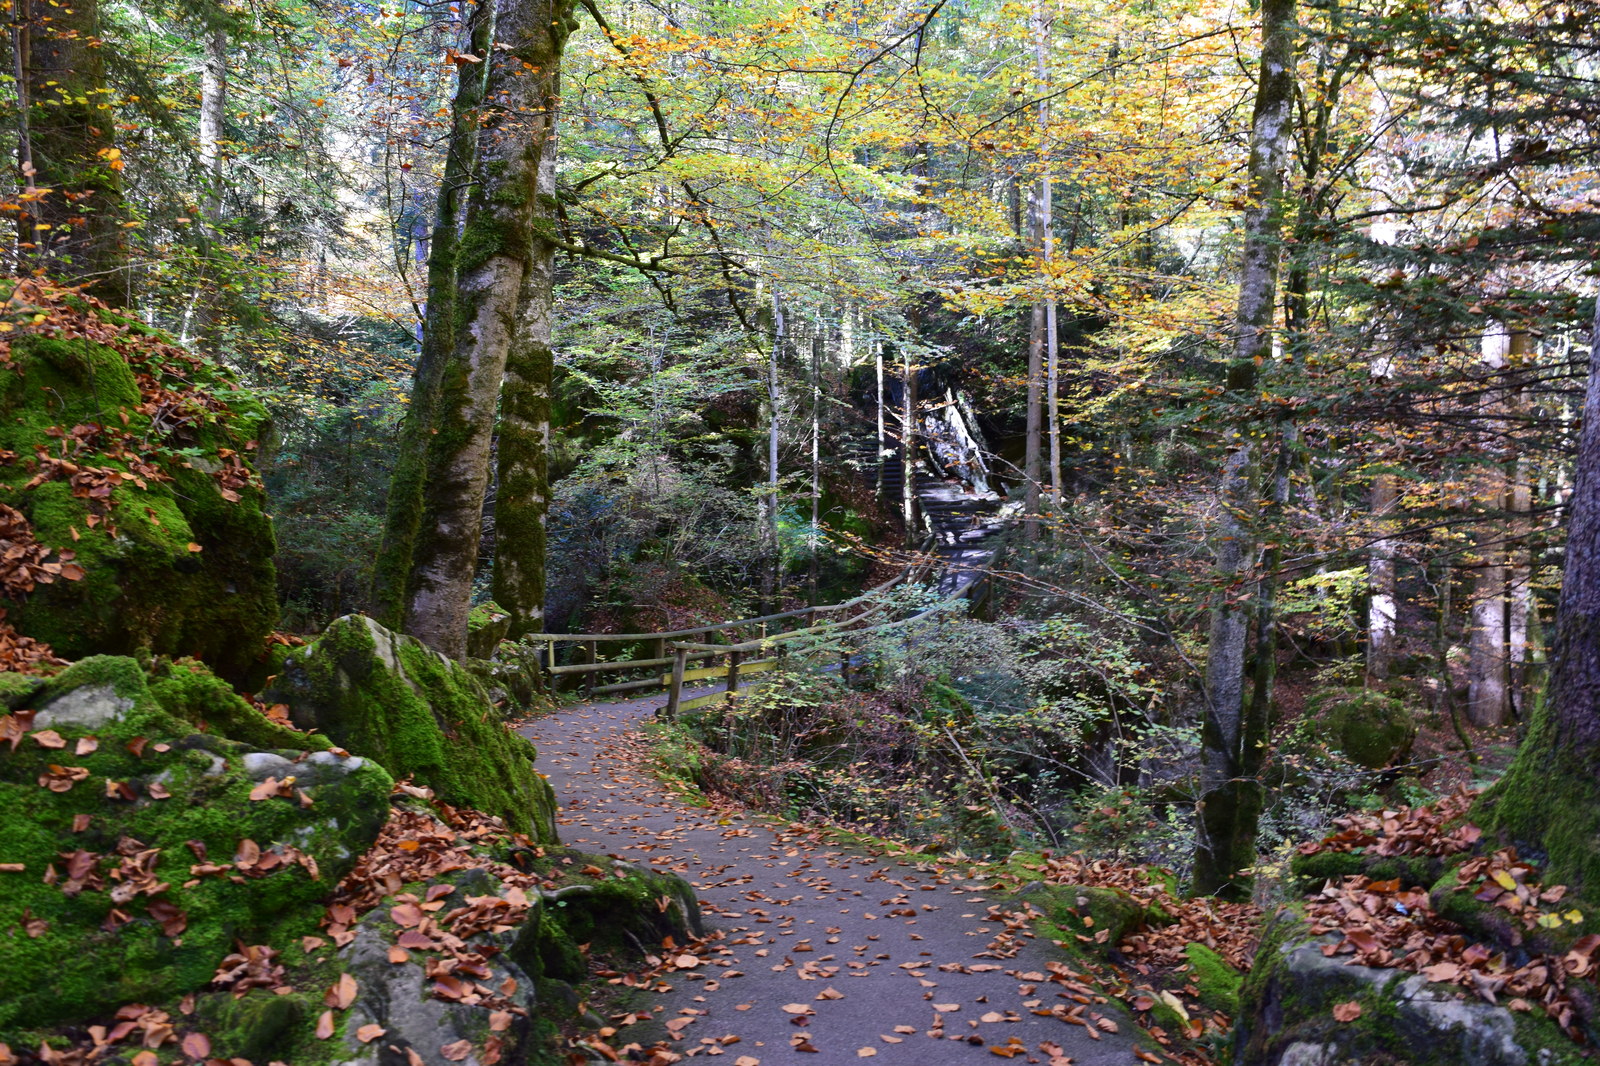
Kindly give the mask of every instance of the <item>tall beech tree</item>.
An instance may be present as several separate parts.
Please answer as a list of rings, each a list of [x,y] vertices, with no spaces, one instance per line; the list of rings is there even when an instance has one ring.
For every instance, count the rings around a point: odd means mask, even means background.
[[[1255,863],[1257,826],[1265,791],[1257,775],[1264,756],[1267,701],[1246,701],[1245,662],[1250,623],[1248,574],[1255,556],[1259,409],[1256,395],[1263,365],[1272,358],[1272,332],[1281,249],[1282,198],[1295,94],[1294,66],[1295,0],[1265,0],[1262,6],[1262,50],[1252,123],[1249,182],[1233,352],[1227,368],[1227,398],[1236,409],[1228,455],[1218,490],[1221,519],[1216,530],[1215,569],[1219,588],[1213,596],[1205,678],[1207,705],[1203,727],[1197,844],[1193,888],[1198,893],[1236,894],[1242,889],[1236,875]]]
[[[452,117],[427,258],[426,301],[420,349],[414,369],[410,401],[400,433],[388,497],[385,528],[374,571],[373,607],[376,617],[394,629],[403,626],[412,559],[423,516],[422,502],[430,443],[434,435],[434,417],[442,374],[454,344],[457,272],[456,251],[477,161],[481,110],[492,64],[486,63],[494,36],[494,0],[479,0],[469,9],[467,32],[468,51],[457,57],[458,82],[452,104]]]
[[[519,422],[514,435],[535,435],[537,396],[529,396],[530,381],[541,364],[537,352],[549,313],[534,312],[533,330],[518,338],[527,325],[524,287],[549,278],[553,248],[540,228],[542,198],[553,201],[554,187],[539,184],[553,178],[553,167],[544,164],[555,130],[562,52],[571,29],[569,0],[498,0],[479,145],[478,173],[455,255],[456,286],[453,345],[441,370],[428,433],[421,508],[405,600],[404,629],[455,659],[464,655],[473,579],[478,564],[483,502],[489,479],[491,446],[508,360],[518,345],[513,405]],[[528,436],[519,437],[519,457],[529,457]],[[517,560],[521,567],[542,566],[542,558]],[[527,545],[525,529],[519,529],[520,544]],[[517,594],[528,595],[528,585],[521,583]]]

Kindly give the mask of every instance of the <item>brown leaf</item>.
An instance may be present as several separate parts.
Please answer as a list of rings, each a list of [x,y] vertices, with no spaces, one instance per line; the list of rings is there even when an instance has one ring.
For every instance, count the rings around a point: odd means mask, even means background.
[[[387,1031],[384,1027],[376,1024],[366,1024],[357,1029],[356,1034],[358,1041],[365,1044],[385,1035]]]
[[[812,1009],[809,1005],[802,1003],[791,1003],[783,1006],[781,1010],[791,1015],[806,1015],[814,1013]]]
[[[502,1032],[509,1028],[513,1020],[513,1015],[505,1011],[495,1011],[490,1013],[489,1027],[492,1032]]]
[[[145,749],[149,742],[147,738],[139,736],[128,741],[125,746],[135,757],[141,758]]]
[[[465,1060],[471,1053],[472,1045],[469,1040],[463,1039],[441,1046],[440,1053],[447,1061],[456,1062]]]
[[[259,802],[277,794],[279,782],[277,778],[270,776],[263,781],[254,786],[249,795],[249,800]]]
[[[1334,1006],[1332,1010],[1333,1017],[1338,1021],[1344,1023],[1353,1022],[1362,1015],[1362,1006],[1356,1001],[1347,1001]]]
[[[91,736],[79,737],[74,750],[76,756],[84,756],[92,753],[96,751],[99,745],[98,738]]]
[[[32,739],[44,748],[54,750],[66,747],[66,741],[59,733],[52,729],[46,729],[31,734]]]
[[[355,1002],[359,989],[358,983],[352,975],[347,972],[341,974],[335,983],[328,990],[324,998],[325,1005],[341,1010],[346,1010]]]
[[[327,1010],[317,1019],[314,1035],[318,1040],[326,1040],[332,1037],[335,1031],[335,1025],[334,1014],[332,1010]]]
[[[211,1050],[211,1043],[208,1037],[202,1033],[196,1032],[190,1032],[183,1037],[181,1045],[184,1054],[196,1061],[201,1061],[209,1057]]]

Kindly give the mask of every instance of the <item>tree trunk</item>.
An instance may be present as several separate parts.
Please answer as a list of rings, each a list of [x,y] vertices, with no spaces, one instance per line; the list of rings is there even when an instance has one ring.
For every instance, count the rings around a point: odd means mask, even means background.
[[[201,102],[198,120],[197,141],[199,163],[209,185],[205,196],[206,212],[213,222],[220,218],[222,203],[222,145],[227,92],[227,51],[228,37],[226,28],[219,26],[207,29],[205,36],[201,84]]]
[[[513,640],[544,629],[545,575],[549,497],[548,472],[554,356],[552,347],[555,271],[554,246],[538,235],[552,231],[555,224],[557,113],[553,106],[543,114],[542,153],[539,158],[527,268],[522,288],[522,311],[506,363],[497,428],[497,454],[493,598],[511,617],[507,637]],[[559,89],[558,84],[551,87],[551,100]]]
[[[1481,800],[1475,816],[1505,839],[1548,857],[1539,877],[1547,884],[1566,884],[1592,902],[1600,891],[1600,788],[1600,304],[1597,300],[1573,490],[1567,504],[1567,534],[1563,580],[1550,656],[1549,685],[1511,770]]]
[[[920,540],[920,522],[916,485],[919,427],[918,369],[911,361],[905,345],[901,345],[903,398],[901,451],[903,471],[902,490],[902,514],[908,548],[915,548]]]
[[[128,303],[130,280],[123,222],[125,214],[121,180],[122,160],[113,142],[114,118],[99,37],[98,0],[74,0],[70,5],[23,0],[17,13],[22,83],[19,87],[27,134],[19,146],[19,164],[26,187],[51,191],[28,204],[20,219],[19,245],[25,260],[62,283],[84,286],[86,292],[117,308]]]
[[[1368,571],[1369,602],[1366,671],[1369,686],[1383,682],[1389,675],[1396,636],[1397,601],[1396,596],[1396,540],[1384,534],[1374,538],[1369,550]],[[1396,479],[1393,474],[1381,473],[1374,478],[1370,500],[1372,518],[1382,528],[1388,525],[1397,500]]]
[[[414,552],[421,527],[429,448],[434,436],[440,381],[453,349],[456,296],[456,251],[467,202],[466,193],[476,169],[481,111],[490,63],[460,63],[449,137],[427,261],[426,301],[421,342],[408,406],[400,431],[386,506],[385,528],[374,570],[372,614],[385,625],[398,630],[404,623]],[[494,35],[493,0],[478,0],[467,15],[468,54],[487,59]]]
[[[1500,519],[1505,509],[1506,486],[1502,468],[1497,464],[1477,477],[1474,492],[1476,505],[1489,511],[1474,528],[1473,589],[1469,614],[1467,718],[1476,728],[1492,728],[1503,724],[1509,716],[1509,679],[1506,649],[1507,608],[1506,557],[1506,531]],[[1497,372],[1505,369],[1510,351],[1510,335],[1503,326],[1496,326],[1483,337],[1483,359],[1489,370]],[[1487,433],[1504,426],[1498,417],[1504,413],[1504,402],[1497,389],[1484,401],[1492,414]]]
[[[569,31],[570,0],[498,0],[480,146],[481,178],[473,187],[458,250],[455,343],[440,378],[424,483],[422,518],[412,560],[412,576],[406,603],[406,630],[448,657],[460,659],[465,653],[466,627],[481,534],[481,513],[489,476],[490,448],[505,368],[521,322],[523,285],[542,246],[537,232],[539,175],[557,104],[561,53]]]
[[[1265,791],[1256,776],[1262,757],[1265,708],[1244,706],[1244,658],[1249,626],[1248,606],[1239,594],[1239,583],[1254,556],[1253,526],[1256,491],[1253,481],[1250,412],[1245,410],[1233,428],[1231,450],[1218,488],[1222,514],[1217,536],[1216,573],[1219,587],[1213,599],[1206,673],[1207,711],[1202,733],[1201,773],[1194,892],[1241,895],[1247,888],[1237,874],[1255,863],[1257,823]],[[1233,353],[1227,372],[1227,390],[1240,406],[1254,405],[1258,367],[1271,357],[1271,337],[1280,253],[1281,198],[1294,95],[1295,0],[1264,0],[1260,72],[1252,123],[1249,204],[1245,213],[1243,254]]]

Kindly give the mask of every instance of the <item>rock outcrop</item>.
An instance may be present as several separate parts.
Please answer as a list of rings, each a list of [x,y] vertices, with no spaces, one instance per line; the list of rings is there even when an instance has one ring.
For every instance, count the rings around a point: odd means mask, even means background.
[[[37,312],[30,323],[0,337],[0,502],[19,512],[39,544],[74,556],[82,577],[42,584],[6,605],[8,623],[68,659],[101,653],[131,654],[138,651],[199,656],[225,677],[240,679],[256,659],[277,619],[273,530],[249,457],[269,427],[267,412],[224,369],[81,297],[25,280],[10,297]]]
[[[80,661],[49,681],[34,679],[3,685],[11,709],[0,724],[0,1034],[93,1016],[125,1002],[155,1002],[201,988],[212,980],[220,960],[236,947],[315,931],[322,901],[377,836],[387,817],[392,779],[372,761],[322,750],[327,743],[274,723],[193,663],[161,670],[153,678],[132,658],[101,656]]]
[[[286,655],[280,675],[262,697],[268,702],[287,704],[292,721],[302,729],[318,731],[337,744],[375,760],[397,778],[409,777],[433,790],[442,802],[494,815],[514,829],[548,844],[556,841],[554,796],[546,779],[533,767],[537,752],[529,742],[511,732],[478,681],[466,668],[434,652],[413,638],[393,633],[366,616],[352,615],[335,620],[317,640]]]
[[[1347,957],[1324,955],[1323,946],[1338,942],[1338,936],[1315,936],[1299,911],[1286,907],[1269,923],[1243,990],[1241,1011],[1235,1031],[1235,1066],[1462,1066],[1572,1066],[1585,1061],[1577,1046],[1541,1015],[1514,1012],[1503,1005],[1482,1000],[1453,985],[1433,984],[1420,974],[1349,964]]]

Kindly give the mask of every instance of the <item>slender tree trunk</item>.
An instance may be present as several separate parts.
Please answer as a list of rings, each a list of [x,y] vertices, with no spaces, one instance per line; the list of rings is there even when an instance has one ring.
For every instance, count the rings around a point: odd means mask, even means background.
[[[519,298],[540,244],[537,232],[539,175],[558,100],[560,58],[569,31],[570,0],[498,0],[480,147],[481,180],[474,185],[458,250],[455,345],[441,376],[424,486],[422,520],[412,559],[413,571],[406,606],[406,630],[442,653],[458,660],[465,652],[467,619],[481,535],[483,499],[489,480],[490,447],[506,363],[523,315]]]
[[[533,209],[534,220],[521,299],[522,313],[507,358],[497,427],[494,590],[494,601],[511,616],[507,637],[513,640],[544,629],[547,520],[549,501],[548,466],[551,432],[551,407],[554,370],[553,327],[555,272],[554,246],[539,236],[555,227],[557,113],[553,106],[535,120],[544,122]],[[553,76],[550,99],[555,100],[560,86]]]
[[[1369,686],[1379,684],[1388,678],[1392,661],[1396,632],[1397,609],[1395,564],[1397,541],[1384,533],[1374,539],[1369,550],[1368,567],[1369,606],[1368,611],[1366,671]],[[1386,528],[1397,499],[1396,478],[1392,474],[1380,473],[1374,479],[1371,491],[1370,506],[1372,519],[1382,528]]]
[[[821,477],[820,445],[822,392],[821,387],[821,370],[823,339],[820,333],[813,338],[811,367],[812,387],[811,438],[811,474],[810,501],[811,505],[808,579],[810,599],[812,605],[817,604],[819,574]]]
[[[876,480],[875,495],[881,499],[883,493],[883,480],[884,460],[886,452],[885,383],[885,371],[882,339],[873,341],[876,381],[876,423],[877,455],[875,460]]]
[[[902,492],[902,514],[908,547],[915,547],[920,539],[920,521],[916,486],[919,428],[918,368],[910,361],[907,346],[901,347],[903,397],[901,450],[903,471]]]
[[[766,484],[763,511],[767,564],[763,577],[763,598],[767,614],[776,611],[783,584],[783,563],[779,540],[779,490],[780,476],[781,404],[780,357],[787,338],[786,317],[778,292],[774,289],[772,296],[773,335],[766,382],[768,431]]]
[[[1510,715],[1508,659],[1506,649],[1507,613],[1506,550],[1506,529],[1499,519],[1505,511],[1507,485],[1499,463],[1477,477],[1474,494],[1476,506],[1484,507],[1495,520],[1481,520],[1475,528],[1468,651],[1468,691],[1466,709],[1468,720],[1479,729],[1502,725]],[[1487,368],[1495,372],[1505,369],[1510,351],[1510,335],[1502,325],[1485,334],[1482,353]],[[1491,432],[1501,424],[1504,404],[1498,393],[1492,393],[1485,403],[1491,410]]]
[[[201,92],[197,144],[199,162],[208,183],[205,198],[205,211],[212,223],[220,220],[222,205],[222,145],[227,94],[227,66],[228,36],[226,28],[218,26],[206,30],[202,63]]]
[[[25,187],[51,191],[28,204],[20,219],[19,245],[25,261],[62,283],[84,286],[86,292],[116,307],[128,303],[130,283],[125,233],[120,153],[114,144],[114,116],[101,47],[98,0],[75,0],[70,4],[38,0],[20,0],[16,16],[24,54],[21,95],[25,103],[27,135],[21,160]]]
[[[468,52],[481,62],[460,64],[434,225],[428,248],[426,294],[421,342],[409,402],[399,435],[387,500],[384,532],[374,568],[373,616],[392,629],[404,624],[415,546],[422,526],[429,448],[435,434],[440,383],[454,346],[458,238],[465,219],[468,189],[477,166],[479,129],[490,64],[481,61],[489,57],[494,31],[494,0],[477,0],[467,16]]]
[[[1251,425],[1247,410],[1234,425],[1232,447],[1218,488],[1222,517],[1217,534],[1216,571],[1219,588],[1213,600],[1206,673],[1207,712],[1202,732],[1201,777],[1193,890],[1198,893],[1239,895],[1246,891],[1238,873],[1254,864],[1257,824],[1265,790],[1256,775],[1262,759],[1265,707],[1246,708],[1244,697],[1244,660],[1249,627],[1248,605],[1242,601],[1240,583],[1253,559],[1256,491],[1252,471]],[[1269,360],[1280,254],[1281,198],[1295,91],[1294,74],[1295,0],[1264,0],[1260,72],[1252,123],[1249,202],[1247,206],[1233,355],[1228,367],[1227,390],[1241,407],[1254,406],[1258,367]]]

